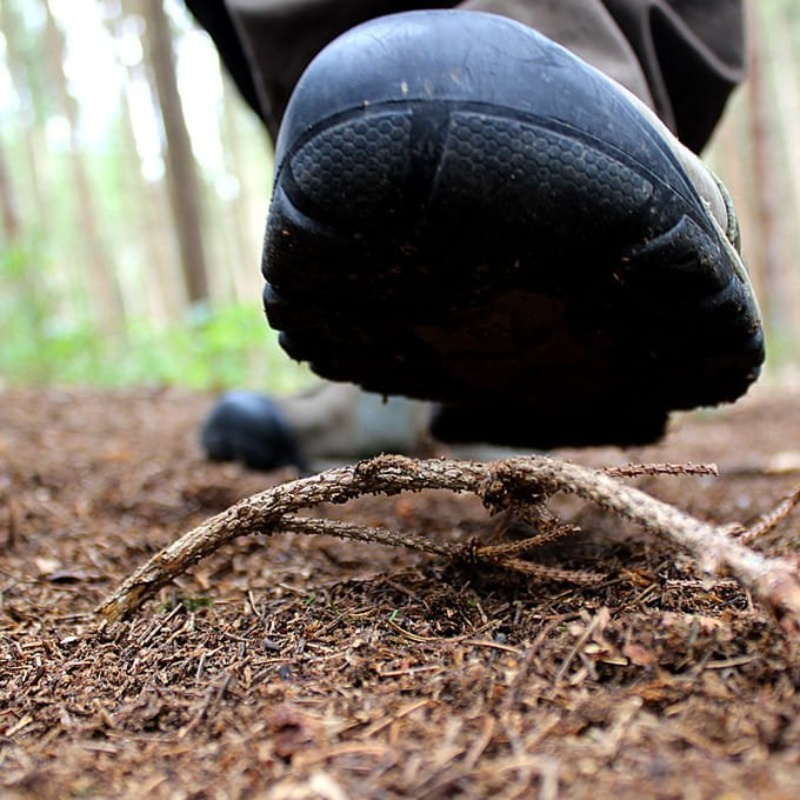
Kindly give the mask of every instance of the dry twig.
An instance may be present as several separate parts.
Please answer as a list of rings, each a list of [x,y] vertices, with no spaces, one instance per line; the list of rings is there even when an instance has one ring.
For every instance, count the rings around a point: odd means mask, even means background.
[[[123,582],[96,610],[109,621],[127,616],[165,584],[236,537],[257,533],[271,534],[283,531],[330,534],[358,540],[402,546],[447,556],[459,556],[458,548],[378,529],[297,517],[297,511],[324,502],[343,503],[362,495],[438,489],[475,493],[492,513],[509,509],[517,518],[534,523],[542,518],[541,505],[556,492],[572,493],[612,513],[635,522],[647,530],[678,543],[699,560],[702,569],[712,574],[729,572],[776,615],[787,630],[800,631],[800,573],[795,563],[785,559],[769,559],[731,538],[728,527],[710,525],[619,481],[615,475],[679,473],[710,474],[708,467],[657,466],[603,472],[541,456],[509,459],[491,463],[446,460],[418,460],[397,456],[383,456],[278,486],[249,498],[214,517],[162,550]],[[541,573],[542,568],[516,558],[520,550],[528,549],[535,536],[524,546],[473,548],[470,553],[477,563],[485,562],[531,573]],[[563,577],[584,583],[592,577],[585,573],[567,573]]]
[[[793,510],[800,502],[800,486],[794,492],[783,500],[770,512],[762,516],[760,520],[748,529],[742,531],[739,541],[746,545],[750,545],[762,538],[777,527],[782,521],[786,519]]]

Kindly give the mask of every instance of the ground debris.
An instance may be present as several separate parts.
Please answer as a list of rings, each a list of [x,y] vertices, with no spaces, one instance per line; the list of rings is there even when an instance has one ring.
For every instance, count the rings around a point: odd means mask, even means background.
[[[516,546],[536,529],[537,520],[488,518],[479,497],[436,489],[315,507],[308,512],[325,521],[383,529],[433,542],[444,554],[305,535],[255,535],[223,545],[159,591],[147,612],[116,623],[98,623],[92,609],[132,570],[212,513],[275,484],[281,478],[203,462],[195,448],[196,425],[212,400],[183,392],[6,392],[0,411],[0,796],[22,800],[88,796],[119,798],[565,797],[628,798],[797,797],[800,790],[800,661],[796,644],[732,577],[704,575],[695,556],[671,540],[647,534],[571,497],[553,498],[553,514],[578,530],[559,530],[534,553],[536,565],[603,576],[586,585],[486,568],[446,555],[466,547]],[[764,464],[800,437],[795,397],[759,394],[722,414],[681,419],[665,444],[623,453],[613,449],[558,453],[560,458],[598,470],[630,463],[720,463],[720,476],[611,475],[711,525],[775,523],[755,542],[764,558],[792,558],[797,552],[797,514],[769,517],[797,487],[794,472],[740,470],[741,459]]]

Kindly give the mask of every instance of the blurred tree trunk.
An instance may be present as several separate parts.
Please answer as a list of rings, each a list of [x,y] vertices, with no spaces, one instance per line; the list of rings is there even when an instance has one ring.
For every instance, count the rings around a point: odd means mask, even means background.
[[[134,120],[133,87],[151,84],[147,67],[143,60],[130,63],[131,40],[135,37],[133,19],[142,19],[137,9],[129,9],[110,0],[106,0],[104,18],[107,30],[114,41],[119,66],[124,75],[120,120],[121,143],[123,155],[120,161],[120,174],[134,247],[137,257],[136,275],[128,280],[134,287],[133,294],[137,301],[136,314],[143,314],[157,325],[165,325],[181,318],[185,305],[185,294],[181,272],[176,255],[174,227],[165,223],[171,212],[160,183],[144,178],[142,162],[138,150]],[[123,52],[127,52],[127,58],[119,57]]]
[[[119,335],[124,333],[125,313],[112,259],[101,234],[88,173],[80,151],[78,108],[74,98],[70,95],[63,69],[66,52],[65,40],[49,5],[45,1],[46,17],[45,41],[48,75],[55,103],[68,122],[70,136],[68,157],[79,232],[84,246],[86,261],[91,280],[90,291],[86,296],[94,299],[90,307],[105,335]]]
[[[760,268],[760,237],[758,233],[758,221],[755,214],[756,202],[752,182],[753,169],[751,148],[749,144],[750,134],[750,111],[746,93],[739,93],[734,99],[723,122],[716,131],[712,147],[712,168],[719,173],[732,197],[742,232],[743,254],[748,263],[748,269],[758,297],[763,295],[763,280]]]
[[[235,237],[236,260],[231,266],[231,280],[234,297],[239,301],[250,302],[255,295],[250,295],[250,288],[257,285],[253,279],[259,274],[259,249],[253,244],[260,239],[253,236],[252,223],[252,195],[247,177],[248,171],[242,156],[244,145],[240,123],[234,104],[236,89],[228,75],[223,72],[222,139],[224,144],[226,165],[237,182],[237,192],[227,205],[227,224]],[[246,274],[247,280],[241,280]]]
[[[127,154],[123,174],[125,202],[130,211],[130,227],[139,260],[137,296],[145,298],[146,317],[153,322],[162,325],[180,319],[185,308],[185,293],[183,289],[182,273],[179,268],[173,246],[174,239],[173,228],[169,224],[169,236],[165,228],[165,219],[170,219],[170,208],[160,183],[147,181],[142,174],[142,165],[139,158],[128,96],[129,89],[126,85],[121,124],[123,149]],[[137,313],[145,310],[140,308]]]
[[[749,15],[749,30],[751,46],[750,74],[748,84],[748,92],[751,113],[750,128],[754,166],[754,190],[756,194],[756,212],[759,230],[758,263],[763,279],[764,293],[762,304],[767,329],[775,332],[788,330],[789,312],[781,260],[779,207],[780,201],[780,182],[776,168],[777,155],[773,132],[774,116],[767,76],[765,44],[766,37],[762,36],[762,22],[758,9]]]
[[[168,179],[172,209],[177,233],[184,281],[189,303],[195,303],[209,299],[208,274],[202,228],[200,205],[200,185],[178,88],[170,24],[162,5],[163,0],[142,0],[141,7],[146,24],[145,45],[151,65],[164,128]]]
[[[8,167],[8,161],[6,156],[4,143],[0,139],[0,202],[2,206],[2,213],[4,240],[5,246],[10,247],[16,245],[20,237],[20,223],[16,193],[13,185]]]
[[[769,77],[775,106],[773,122],[773,128],[778,135],[774,137],[773,145],[781,147],[776,157],[781,165],[783,191],[780,200],[780,233],[783,246],[781,264],[784,284],[783,291],[789,307],[792,325],[796,328],[800,319],[800,270],[789,253],[796,253],[800,244],[797,226],[794,222],[787,224],[787,220],[796,220],[800,214],[800,148],[797,143],[797,130],[800,123],[800,80],[798,76],[800,61],[796,55],[798,42],[797,17],[796,12],[791,12],[784,6],[780,6],[770,15],[763,13],[762,22],[764,34],[761,39],[768,43],[771,69]]]
[[[0,2],[0,28],[3,32],[6,50],[6,63],[12,83],[18,97],[27,99],[20,124],[25,161],[24,165],[16,165],[8,158],[7,169],[13,165],[15,169],[9,169],[9,174],[24,172],[24,177],[20,182],[26,190],[18,196],[21,228],[28,227],[23,220],[27,211],[31,211],[35,219],[37,235],[44,235],[47,227],[46,203],[40,175],[38,156],[43,150],[41,126],[44,120],[41,68],[38,75],[32,74],[30,59],[25,48],[21,46],[22,37],[20,33],[22,24],[17,11],[12,8],[8,0]]]

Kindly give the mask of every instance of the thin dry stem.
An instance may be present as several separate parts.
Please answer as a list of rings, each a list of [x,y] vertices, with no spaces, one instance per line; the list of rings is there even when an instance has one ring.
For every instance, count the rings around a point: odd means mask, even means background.
[[[770,512],[762,516],[760,520],[748,529],[743,531],[739,539],[742,544],[750,545],[776,528],[781,522],[787,518],[792,511],[800,502],[800,486],[792,494],[787,497],[774,509]]]
[[[652,463],[650,464],[630,464],[604,468],[601,472],[612,477],[631,477],[667,475],[710,476],[716,477],[720,474],[716,464],[686,464]]]
[[[543,546],[579,533],[581,529],[563,522],[542,503],[535,503],[523,509],[518,506],[508,508],[501,514],[498,528],[492,536],[493,541],[500,540],[501,544],[493,544],[482,546],[478,549],[480,556],[487,558],[500,557],[509,558],[526,553]],[[518,531],[514,523],[523,525],[526,532],[530,531],[532,535],[521,538],[515,536],[513,541],[503,541],[514,525],[515,535]]]
[[[273,488],[243,501],[191,531],[153,557],[126,580],[96,610],[109,621],[125,617],[169,581],[234,538],[255,533],[270,534],[283,530],[336,535],[433,551],[430,543],[391,532],[336,523],[316,523],[294,515],[297,511],[322,502],[344,503],[360,495],[397,493],[436,488],[477,494],[492,513],[509,509],[522,518],[535,519],[542,501],[558,492],[573,493],[607,511],[632,521],[648,530],[674,541],[696,557],[706,571],[717,574],[728,571],[791,630],[800,629],[800,579],[796,565],[785,559],[769,559],[731,538],[725,529],[698,520],[601,471],[538,456],[487,463],[446,460],[415,460],[398,456],[381,456],[355,465],[332,470]],[[507,558],[508,566],[515,568],[517,559]],[[481,548],[475,548],[475,556],[480,560]]]
[[[280,522],[280,529],[284,532],[288,532],[312,535],[326,535],[339,538],[410,549],[437,555],[452,557],[456,555],[456,549],[449,545],[436,543],[424,538],[399,533],[382,528],[360,525],[338,521],[307,518],[294,515],[285,515]]]
[[[511,570],[532,576],[542,580],[557,581],[585,586],[595,585],[603,581],[605,576],[600,574],[586,571],[568,570],[514,558],[510,558],[502,562],[502,567]]]
[[[520,540],[497,545],[489,545],[478,548],[479,555],[486,558],[499,557],[510,557],[523,554],[581,532],[579,527],[561,524],[558,528],[553,528]]]

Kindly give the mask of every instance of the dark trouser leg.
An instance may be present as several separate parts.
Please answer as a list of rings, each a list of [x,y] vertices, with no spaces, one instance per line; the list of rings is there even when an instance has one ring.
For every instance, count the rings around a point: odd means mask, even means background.
[[[223,57],[242,86],[254,82],[262,114],[271,133],[275,136],[294,85],[311,59],[334,37],[357,24],[380,15],[417,8],[458,7],[489,11],[517,19],[559,42],[619,82],[650,104],[686,145],[698,152],[705,144],[721,114],[729,93],[744,76],[743,3],[739,0],[473,0],[460,4],[443,2],[423,4],[405,0],[226,0],[230,20],[205,23],[217,40]],[[244,74],[240,51],[223,31],[232,19],[253,74]]]

